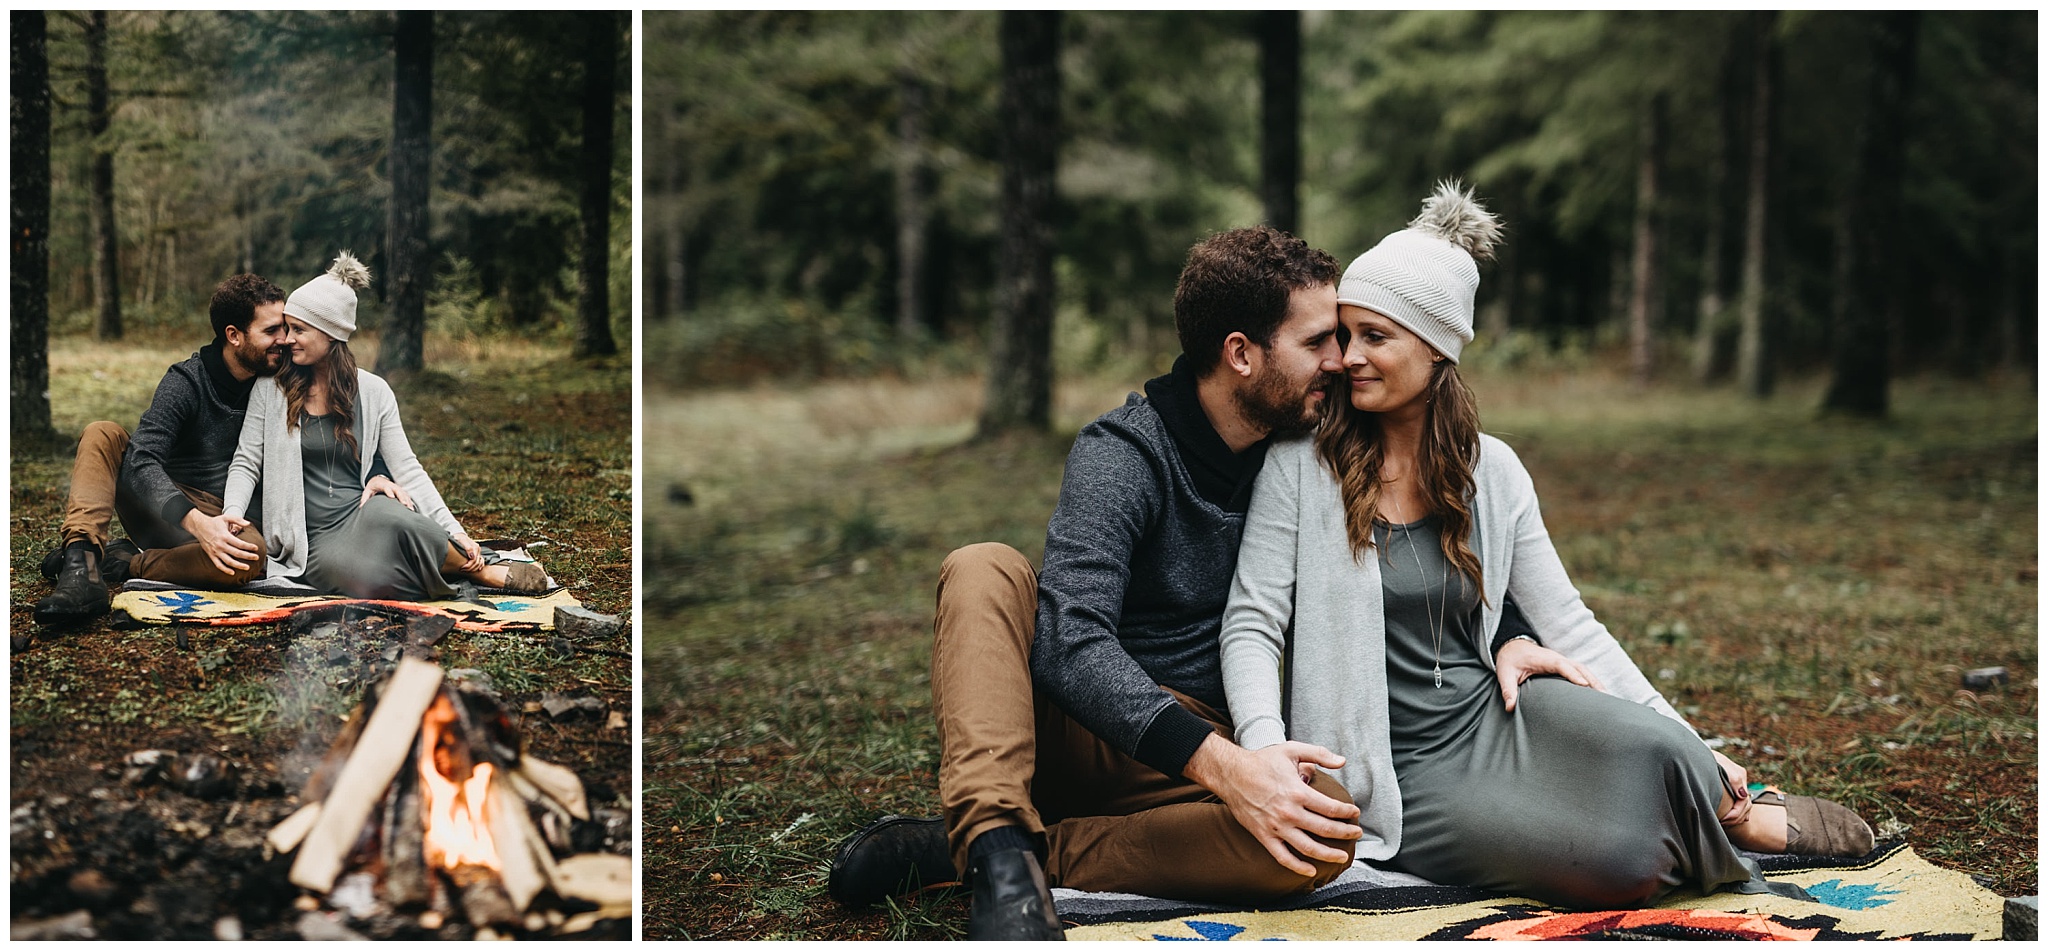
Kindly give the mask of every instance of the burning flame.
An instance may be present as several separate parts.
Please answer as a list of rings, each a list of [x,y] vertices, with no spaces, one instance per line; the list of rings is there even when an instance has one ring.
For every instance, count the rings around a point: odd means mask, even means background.
[[[455,721],[455,713],[446,696],[438,698],[423,719],[419,763],[423,817],[425,824],[424,849],[427,862],[452,870],[463,865],[481,866],[494,870],[502,869],[486,818],[493,767],[488,763],[475,763],[467,780],[443,774],[442,770],[468,760],[454,747],[462,741],[448,728]]]

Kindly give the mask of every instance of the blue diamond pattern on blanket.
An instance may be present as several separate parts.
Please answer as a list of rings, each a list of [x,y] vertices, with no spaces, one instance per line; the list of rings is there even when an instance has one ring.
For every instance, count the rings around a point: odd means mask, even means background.
[[[1881,884],[1846,884],[1840,879],[1829,880],[1806,886],[1807,893],[1822,903],[1839,908],[1860,911],[1892,903],[1889,899],[1878,897],[1898,895],[1900,891],[1885,889]]]
[[[493,602],[493,606],[500,611],[512,613],[522,612],[530,609],[532,605],[526,602],[507,599]]]
[[[163,606],[170,609],[173,614],[195,614],[205,607],[217,603],[191,592],[179,591],[171,594],[156,596],[156,600]]]
[[[1186,920],[1181,923],[1197,933],[1195,937],[1154,934],[1153,939],[1163,941],[1228,941],[1246,930],[1244,927],[1225,923],[1196,920]],[[1283,940],[1276,938],[1264,938],[1268,941]]]

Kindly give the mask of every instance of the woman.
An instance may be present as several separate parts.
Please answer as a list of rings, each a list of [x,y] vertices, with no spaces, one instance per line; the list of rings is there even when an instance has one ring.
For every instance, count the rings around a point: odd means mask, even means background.
[[[1573,907],[1633,908],[1690,881],[1701,890],[1798,891],[1768,882],[1736,850],[1860,855],[1871,847],[1869,828],[1841,806],[1800,797],[1751,802],[1742,770],[1713,753],[1657,692],[1577,596],[1544,529],[1530,477],[1506,444],[1480,433],[1472,398],[1457,375],[1457,357],[1469,340],[1477,267],[1500,236],[1497,220],[1447,182],[1414,222],[1353,262],[1339,286],[1340,322],[1349,339],[1332,413],[1316,437],[1274,444],[1255,487],[1221,639],[1226,689],[1240,744],[1251,750],[1289,739],[1323,745],[1348,759],[1338,776],[1362,809],[1358,857],[1382,861],[1439,883],[1486,887]],[[1495,642],[1502,602],[1511,594],[1541,639]]]
[[[265,475],[261,520],[269,553],[268,574],[358,598],[444,601],[455,594],[443,573],[523,594],[541,594],[547,589],[546,574],[534,563],[487,563],[483,551],[456,522],[410,448],[391,389],[383,379],[358,368],[346,341],[355,329],[356,290],[367,287],[371,275],[345,251],[327,272],[292,292],[285,305],[290,365],[254,388],[226,487],[224,514],[242,520],[259,480]],[[392,497],[365,492],[373,460],[381,457],[401,491]]]

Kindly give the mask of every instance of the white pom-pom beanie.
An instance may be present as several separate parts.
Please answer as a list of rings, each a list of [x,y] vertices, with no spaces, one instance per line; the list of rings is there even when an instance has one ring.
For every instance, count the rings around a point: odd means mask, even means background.
[[[285,304],[285,314],[313,326],[338,341],[346,341],[356,328],[357,290],[368,287],[371,276],[367,268],[347,251],[341,251],[327,271],[291,292]]]
[[[1502,231],[1498,220],[1455,182],[1444,181],[1423,204],[1421,213],[1403,230],[1389,235],[1350,264],[1339,284],[1337,301],[1377,311],[1415,334],[1455,364],[1464,344],[1473,340],[1474,301],[1480,276],[1474,258],[1490,257]]]

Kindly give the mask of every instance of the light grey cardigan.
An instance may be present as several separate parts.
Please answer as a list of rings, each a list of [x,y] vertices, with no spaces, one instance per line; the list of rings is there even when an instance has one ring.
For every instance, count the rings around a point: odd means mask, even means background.
[[[1323,746],[1347,758],[1337,777],[1360,807],[1363,836],[1355,852],[1362,859],[1388,859],[1400,850],[1402,804],[1391,757],[1382,590],[1377,556],[1354,560],[1345,528],[1340,487],[1317,458],[1311,439],[1299,438],[1273,444],[1256,483],[1220,639],[1225,686],[1239,744],[1253,750],[1290,739]],[[1504,595],[1511,593],[1543,643],[1591,669],[1608,691],[1684,723],[1582,601],[1565,572],[1542,522],[1532,481],[1513,451],[1499,440],[1482,434],[1476,466],[1472,545],[1483,569],[1485,604],[1473,644],[1489,666]],[[1283,709],[1281,661],[1291,624],[1291,680]]]
[[[245,421],[226,483],[223,513],[244,518],[253,491],[265,474],[261,525],[267,543],[268,577],[292,579],[304,574],[307,564],[308,536],[305,513],[304,477],[299,428],[287,428],[287,405],[280,383],[273,377],[259,380],[251,392]],[[393,479],[410,495],[417,509],[455,536],[464,534],[413,452],[403,430],[395,397],[387,382],[368,371],[357,369],[358,395],[354,433],[358,443],[362,478],[367,483],[372,462],[381,453]]]

